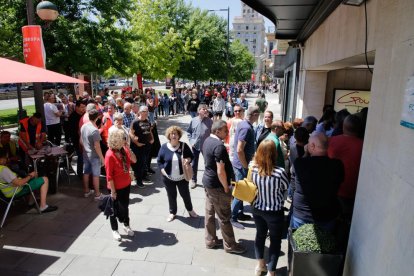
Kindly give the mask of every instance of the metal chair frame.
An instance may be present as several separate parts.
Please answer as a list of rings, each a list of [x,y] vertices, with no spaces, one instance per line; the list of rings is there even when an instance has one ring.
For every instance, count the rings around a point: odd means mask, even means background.
[[[1,197],[0,195],[0,200],[7,204],[7,207],[2,219],[0,227],[1,229],[3,226],[11,206],[14,200],[14,199],[19,198],[26,195],[24,195],[16,197],[17,191],[19,187],[20,186],[14,186],[10,184],[0,183],[0,186],[7,187],[14,187],[13,196],[10,198],[5,197],[3,193],[1,192],[0,191]],[[40,215],[41,213],[40,208],[37,201],[32,189],[28,183],[27,183],[20,187],[28,186],[29,190],[30,188],[30,193],[34,199],[35,205]]]

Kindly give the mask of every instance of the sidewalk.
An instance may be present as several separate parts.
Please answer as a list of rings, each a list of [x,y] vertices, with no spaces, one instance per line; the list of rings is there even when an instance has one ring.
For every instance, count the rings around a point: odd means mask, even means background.
[[[255,261],[253,244],[255,236],[255,227],[253,221],[245,222],[246,230],[234,229],[236,238],[249,249],[244,255],[236,255],[225,253],[223,249],[206,249],[204,242],[204,191],[200,186],[190,191],[194,208],[201,218],[189,218],[182,201],[178,196],[178,217],[172,222],[166,222],[168,211],[167,195],[162,183],[160,174],[152,176],[155,184],[142,189],[132,186],[130,205],[131,228],[135,231],[135,237],[129,237],[120,229],[123,240],[119,242],[113,240],[109,222],[98,210],[97,203],[90,199],[83,198],[81,181],[75,176],[71,175],[71,185],[65,179],[61,179],[58,194],[49,196],[49,204],[59,206],[59,211],[40,215],[33,209],[26,212],[24,205],[19,203],[12,207],[4,227],[0,232],[0,275],[7,275],[175,275],[254,275]],[[160,120],[158,125],[161,143],[165,143],[164,131],[168,126],[176,124],[185,130],[190,120],[190,116],[175,116],[167,120]],[[287,275],[287,240],[282,240],[282,251],[278,264],[278,275]],[[267,94],[269,105],[277,118],[280,111],[276,94]],[[200,185],[203,172],[204,163],[201,157],[199,168],[201,169],[198,175]],[[249,104],[254,104],[254,98],[249,94]],[[152,167],[156,169],[155,158]],[[104,178],[100,185],[104,188]],[[221,237],[220,230],[217,235]]]

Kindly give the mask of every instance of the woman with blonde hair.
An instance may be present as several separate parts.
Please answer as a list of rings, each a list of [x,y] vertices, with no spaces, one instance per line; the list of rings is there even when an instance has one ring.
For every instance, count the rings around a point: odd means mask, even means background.
[[[254,246],[256,258],[258,261],[255,271],[256,275],[260,275],[264,272],[268,271],[268,275],[275,275],[277,263],[280,252],[282,235],[284,224],[284,215],[283,211],[284,201],[284,193],[287,189],[288,185],[288,178],[284,168],[276,166],[277,162],[277,152],[275,144],[272,140],[264,140],[259,146],[253,160],[250,164],[251,176],[252,180],[257,187],[258,193],[256,198],[252,205],[253,209],[253,216],[256,226],[256,234]],[[266,268],[266,263],[264,257],[264,251],[266,238],[268,231],[270,236],[269,257],[269,261]]]
[[[134,233],[131,229],[129,223],[129,198],[131,182],[131,178],[129,173],[131,162],[136,163],[136,157],[127,145],[124,131],[121,129],[115,129],[109,133],[108,140],[108,146],[109,148],[105,156],[105,164],[107,183],[107,187],[111,194],[112,200],[113,198],[115,208],[117,208],[117,217],[114,216],[110,216],[110,222],[113,233],[113,238],[116,240],[121,241],[121,237],[118,231],[118,227],[117,218],[118,216],[119,221],[124,224],[124,230],[128,236],[134,236]]]
[[[193,158],[193,154],[189,146],[185,143],[179,141],[183,133],[181,128],[177,126],[170,126],[166,131],[165,135],[169,141],[161,146],[159,151],[157,160],[158,166],[161,171],[163,183],[165,185],[168,197],[170,215],[167,217],[167,221],[170,222],[175,219],[177,211],[177,188],[183,200],[190,217],[196,218],[198,216],[194,210],[192,205],[189,188],[189,182],[184,178],[183,163],[182,159],[188,164],[190,164]]]

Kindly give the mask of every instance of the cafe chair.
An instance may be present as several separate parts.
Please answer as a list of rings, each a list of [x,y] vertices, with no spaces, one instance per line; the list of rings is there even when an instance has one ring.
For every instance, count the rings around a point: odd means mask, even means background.
[[[0,183],[0,187],[1,189],[9,187],[13,188],[12,193],[12,197],[10,198],[5,197],[5,195],[0,190],[0,200],[7,204],[6,210],[3,216],[1,223],[0,228],[2,228],[7,216],[11,206],[13,203],[15,199],[24,198],[27,194],[16,196],[19,187],[18,186],[14,186],[11,184]],[[35,196],[29,184],[27,183],[20,187],[28,186],[30,193],[32,196],[34,200],[35,205],[40,215],[41,213],[40,208],[37,201]]]

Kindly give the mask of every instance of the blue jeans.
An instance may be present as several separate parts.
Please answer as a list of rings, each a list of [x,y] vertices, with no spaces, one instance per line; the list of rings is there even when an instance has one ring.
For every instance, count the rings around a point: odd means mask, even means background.
[[[267,265],[268,271],[276,271],[276,268],[281,248],[281,243],[284,225],[284,216],[283,211],[264,211],[253,209],[253,217],[255,222],[256,228],[256,235],[254,244],[255,254],[256,259],[264,259],[265,241],[266,243],[267,234],[269,231],[270,242],[268,256],[269,254],[269,261]]]
[[[197,112],[192,111],[188,112],[190,113],[191,118],[193,118],[197,116]]]
[[[155,123],[155,113],[153,112],[148,112],[148,119],[151,124]]]
[[[324,222],[308,221],[303,220],[292,215],[291,218],[290,226],[292,229],[296,229],[305,224],[314,224],[318,226],[322,229],[328,232],[333,232],[335,228],[335,220],[328,221]]]
[[[234,197],[231,205],[232,215],[232,220],[237,221],[237,217],[238,215],[243,213],[243,201],[240,200]],[[247,177],[248,170],[243,168],[239,169],[235,167],[233,167],[234,172],[235,176],[235,180],[238,181],[243,179]]]
[[[197,183],[197,176],[198,166],[200,151],[192,147],[193,155],[194,155],[194,159],[192,161],[192,165],[191,163],[193,170],[193,176],[192,180],[196,182],[194,183]]]

